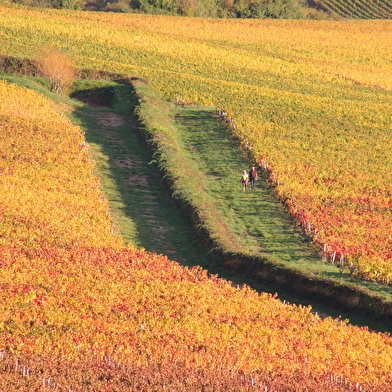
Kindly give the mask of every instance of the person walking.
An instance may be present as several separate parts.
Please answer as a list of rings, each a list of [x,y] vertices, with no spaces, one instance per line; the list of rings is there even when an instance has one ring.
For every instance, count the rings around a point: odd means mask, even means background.
[[[244,192],[247,190],[247,185],[249,180],[249,176],[246,170],[244,170],[241,176],[242,188]]]
[[[249,173],[249,180],[251,184],[251,189],[254,190],[255,188],[255,182],[257,181],[258,177],[258,175],[255,167],[252,167],[252,168]]]

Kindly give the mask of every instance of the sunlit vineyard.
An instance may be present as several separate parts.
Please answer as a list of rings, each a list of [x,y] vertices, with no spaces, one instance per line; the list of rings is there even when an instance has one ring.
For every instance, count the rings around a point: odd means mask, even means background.
[[[111,231],[105,204],[101,201],[79,128],[72,126],[61,113],[61,108],[36,93],[2,82],[0,88],[3,99],[0,106],[2,167],[1,195],[19,189],[16,201],[2,204],[2,221],[4,225],[0,247],[0,367],[2,374],[0,385],[8,390],[45,390],[56,387],[76,391],[122,389],[151,391],[168,386],[174,390],[209,390],[254,390],[297,391],[298,385],[310,391],[358,390],[388,391],[391,381],[391,338],[386,335],[373,333],[330,318],[323,320],[306,308],[282,303],[269,294],[259,294],[245,286],[239,289],[199,268],[184,268],[162,256],[122,246],[119,238]],[[83,219],[83,227],[73,223],[75,219]],[[62,217],[64,207],[69,215]],[[91,210],[90,205],[103,207]],[[69,195],[68,204],[62,201]]]
[[[1,172],[0,203],[1,212],[0,245],[14,245],[24,247],[34,247],[42,245],[64,247],[79,246],[120,246],[123,240],[113,232],[108,212],[107,201],[99,196],[98,179],[93,177],[86,144],[81,130],[72,125],[61,112],[61,108],[30,90],[20,92],[18,88],[0,81],[0,114],[1,118],[0,127],[1,134],[0,141],[1,156],[0,161]]]
[[[3,52],[11,55],[33,57],[47,44],[62,46],[75,57],[79,66],[126,73],[146,77],[163,96],[173,101],[206,103],[221,106],[236,120],[238,136],[251,144],[254,157],[272,170],[272,182],[276,184],[278,193],[300,225],[314,238],[325,258],[349,267],[356,276],[385,283],[390,282],[392,272],[390,219],[392,163],[389,152],[391,143],[390,118],[392,75],[389,44],[392,38],[392,22],[386,21],[325,22],[320,21],[222,20],[139,15],[120,15],[105,13],[42,11],[0,6],[0,37]]]

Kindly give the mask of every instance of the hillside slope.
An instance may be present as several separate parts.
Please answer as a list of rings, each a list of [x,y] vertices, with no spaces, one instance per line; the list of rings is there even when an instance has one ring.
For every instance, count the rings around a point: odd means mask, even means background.
[[[18,56],[34,57],[46,44],[60,45],[74,56],[80,67],[103,69],[146,77],[164,97],[173,101],[206,103],[220,106],[235,120],[237,136],[251,146],[254,160],[266,169],[281,201],[285,202],[293,218],[314,238],[326,261],[340,264],[359,278],[389,285],[391,281],[390,204],[392,163],[388,151],[391,142],[389,109],[391,105],[392,80],[389,43],[392,38],[392,24],[388,21],[324,22],[308,21],[263,21],[199,19],[141,15],[124,15],[27,9],[1,6],[0,27],[4,52]]]
[[[173,383],[172,372],[180,374],[173,388],[179,390],[190,385],[199,391],[217,384],[222,374],[231,374],[222,378],[236,390],[264,388],[288,391],[306,387],[309,391],[349,390],[349,382],[377,391],[387,391],[390,386],[391,341],[388,335],[372,333],[331,318],[324,320],[310,313],[310,309],[284,304],[267,294],[259,294],[245,286],[240,290],[233,288],[230,283],[212,276],[200,268],[187,269],[161,256],[123,246],[118,236],[109,234],[110,222],[105,211],[69,208],[74,217],[88,216],[82,227],[65,225],[47,230],[48,225],[64,207],[60,202],[64,191],[76,205],[99,204],[99,196],[91,176],[91,169],[78,129],[71,126],[61,113],[61,109],[34,92],[1,82],[0,87],[3,98],[0,108],[2,134],[7,136],[1,139],[3,180],[0,185],[3,191],[10,189],[10,184],[20,187],[31,179],[33,166],[36,182],[51,184],[47,194],[55,202],[48,207],[49,212],[37,226],[33,218],[40,213],[42,186],[19,193],[19,206],[30,205],[22,214],[9,217],[9,230],[3,234],[0,250],[1,269],[0,302],[1,325],[0,344],[2,348],[3,371],[10,371],[7,356],[18,360],[12,371],[13,377],[3,377],[0,382],[10,390],[21,390],[18,385],[23,385],[26,390],[36,382],[44,390],[49,380],[71,390],[110,390],[116,385],[121,385],[123,390],[137,390],[122,372],[132,373],[132,380],[145,380],[145,375],[155,371],[155,382],[145,387],[146,392]],[[84,192],[74,195],[68,185],[76,180],[93,186],[85,186]],[[58,183],[49,174],[70,173]],[[79,161],[86,170],[82,176],[75,168]],[[8,205],[3,204],[2,220],[6,221]],[[34,377],[30,378],[25,367],[18,367],[26,362]],[[60,148],[55,152],[56,139]]]

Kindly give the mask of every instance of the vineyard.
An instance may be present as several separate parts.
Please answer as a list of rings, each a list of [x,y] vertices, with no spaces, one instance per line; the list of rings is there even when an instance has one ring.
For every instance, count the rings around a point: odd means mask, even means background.
[[[1,171],[2,175],[1,186],[1,210],[2,222],[0,230],[0,246],[7,246],[11,243],[19,247],[59,246],[63,248],[87,246],[122,246],[122,239],[112,231],[110,219],[107,210],[107,201],[100,197],[97,185],[97,179],[92,176],[84,135],[59,113],[61,109],[56,107],[42,97],[32,93],[18,94],[18,88],[0,83],[0,111],[2,115],[1,130]]]
[[[17,195],[14,203],[9,197],[2,205],[2,219],[4,226],[0,248],[0,312],[1,316],[0,353],[1,385],[8,390],[62,390],[71,391],[152,390],[169,387],[175,390],[204,390],[323,391],[387,391],[391,381],[391,341],[389,336],[352,326],[339,319],[322,319],[307,308],[280,302],[270,294],[259,294],[246,286],[239,289],[199,268],[184,268],[162,256],[122,245],[121,239],[112,231],[106,204],[100,197],[81,132],[64,117],[62,107],[32,91],[1,82],[1,143],[3,175],[0,188],[4,198],[10,193]]]
[[[333,0],[314,0],[315,6],[327,11],[333,12],[342,17],[353,19],[392,19],[392,3],[387,0],[378,1],[372,0],[351,0],[347,1]]]
[[[181,103],[194,102],[219,105],[235,120],[237,137],[252,147],[253,158],[267,171],[280,199],[285,202],[295,220],[314,240],[325,260],[350,269],[353,276],[389,285],[392,276],[391,255],[390,211],[391,201],[390,115],[392,80],[389,43],[392,37],[392,24],[387,21],[328,22],[314,21],[258,21],[179,18],[142,15],[123,15],[69,12],[51,10],[41,11],[1,6],[0,35],[3,53],[34,58],[42,47],[51,44],[63,47],[74,57],[80,67],[103,69],[146,77],[165,98]]]
[[[125,246],[113,228],[106,201],[101,197],[82,131],[70,123],[62,112],[68,108],[55,104],[35,92],[0,82],[0,171],[1,214],[0,245],[0,384],[4,390],[64,390],[69,391],[158,390],[359,391],[391,391],[391,337],[328,318],[322,319],[307,308],[280,302],[270,294],[259,294],[246,286],[239,289],[199,268],[186,269],[162,256]],[[49,11],[0,6],[0,37],[2,53],[33,58],[45,44],[60,45],[75,57],[80,67],[99,68],[146,77],[166,98],[179,103],[199,102],[218,105],[235,121],[234,135],[251,148],[254,160],[265,170],[276,192],[303,230],[312,236],[325,260],[351,269],[353,275],[387,284],[392,278],[390,217],[391,198],[390,117],[392,78],[389,53],[392,24],[383,20],[351,23],[282,21],[234,21]]]

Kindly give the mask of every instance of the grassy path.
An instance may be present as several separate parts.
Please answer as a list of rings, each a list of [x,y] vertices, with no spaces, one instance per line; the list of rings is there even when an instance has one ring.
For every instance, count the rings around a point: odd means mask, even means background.
[[[110,108],[79,105],[72,115],[72,121],[80,125],[84,131],[96,164],[96,173],[100,180],[103,194],[108,200],[114,224],[126,241],[156,253],[163,254],[184,265],[199,265],[234,282],[245,283],[259,291],[274,292],[278,291],[281,298],[293,303],[309,304],[308,300],[303,300],[273,285],[267,285],[224,269],[209,260],[208,255],[199,241],[185,212],[175,204],[158,171],[137,130],[138,125],[133,116],[133,109],[136,103],[129,86],[113,83],[111,87],[116,89],[117,102]],[[254,251],[273,254],[277,259],[300,264],[309,264],[316,258],[308,242],[298,234],[288,219],[283,208],[260,182],[255,191],[243,193],[240,184],[240,172],[250,166],[238,153],[235,143],[227,138],[225,128],[219,124],[211,108],[177,107],[172,116],[180,132],[183,146],[205,176],[205,182],[216,202],[245,246]],[[335,317],[347,317],[355,324],[368,326],[376,330],[388,331],[384,326],[372,323],[355,315],[345,314],[321,304],[312,303],[313,310]]]
[[[261,173],[254,192],[249,188],[244,193],[240,181],[242,170],[250,170],[250,164],[238,151],[236,142],[228,138],[226,128],[220,124],[211,108],[188,107],[177,107],[173,116],[183,148],[188,152],[188,158],[194,161],[200,172],[204,173],[204,180],[207,190],[214,199],[219,209],[223,212],[231,227],[239,238],[242,244],[249,250],[267,254],[280,262],[288,263],[317,273],[334,276],[340,273],[336,267],[321,262],[319,257],[308,238],[300,234],[289,218],[282,204],[277,201],[272,192],[265,184],[265,180]]]
[[[242,171],[250,169],[250,163],[240,157],[237,146],[234,141],[228,139],[226,129],[220,125],[210,108],[201,109],[197,107],[185,107],[176,109],[174,118],[180,131],[180,138],[183,148],[188,151],[189,158],[196,162],[199,171],[203,172],[206,187],[218,206],[224,213],[243,245],[254,251],[273,254],[277,259],[298,264],[314,261],[318,257],[309,246],[305,238],[300,236],[289,220],[282,205],[275,199],[261,178],[253,192],[249,186],[247,191],[243,192],[240,178]]]
[[[280,262],[290,264],[318,275],[336,279],[349,281],[383,294],[392,298],[392,288],[374,283],[360,280],[349,277],[349,271],[340,269],[335,265],[322,262],[309,237],[302,235],[289,217],[283,205],[276,200],[272,190],[266,186],[266,179],[261,175],[254,191],[249,189],[243,193],[240,178],[243,170],[249,170],[252,164],[238,153],[237,142],[228,137],[226,128],[220,124],[213,108],[206,108],[186,106],[178,107],[174,110],[173,116],[182,146],[188,153],[188,159],[192,160],[200,172],[204,173],[204,180],[207,191],[213,198],[217,206],[224,214],[231,227],[237,235],[244,246],[249,250],[267,254]]]
[[[350,281],[389,296],[392,289],[377,284],[350,279],[347,271],[342,271],[333,265],[322,262],[309,239],[301,235],[288,216],[284,206],[275,199],[271,189],[266,186],[265,178],[261,175],[254,191],[249,189],[244,193],[240,181],[242,171],[251,169],[249,161],[242,157],[238,150],[236,142],[228,138],[226,128],[217,121],[213,108],[206,108],[186,106],[176,108],[173,113],[173,120],[176,124],[180,141],[188,156],[204,175],[204,181],[209,194],[213,197],[217,206],[224,214],[231,227],[240,239],[243,245],[252,251],[268,254],[280,262],[291,264],[308,271],[331,278]],[[348,318],[354,323],[360,325],[366,325],[377,330],[391,331],[391,329],[371,322],[371,321],[346,312],[344,314],[316,301],[312,301],[312,307],[323,313],[336,317],[340,315]],[[258,290],[270,292],[278,291],[280,297],[296,303],[309,304],[308,300],[301,300],[298,295],[292,296],[289,288],[285,289],[274,285],[262,285],[249,279],[245,282]],[[238,276],[225,275],[231,280],[238,281]],[[218,273],[226,274],[226,270]]]
[[[138,124],[132,114],[135,103],[129,86],[113,84],[119,101],[111,108],[83,106],[73,114],[73,121],[77,122],[84,130],[96,167],[96,173],[100,180],[103,194],[108,199],[111,213],[115,226],[126,241],[150,251],[160,254],[165,254],[171,259],[186,265],[193,265],[197,264],[206,267],[207,259],[206,252],[199,244],[188,217],[174,202],[170,196],[170,192],[164,188],[162,179],[155,165],[151,163],[152,158],[142,141],[137,129]]]

